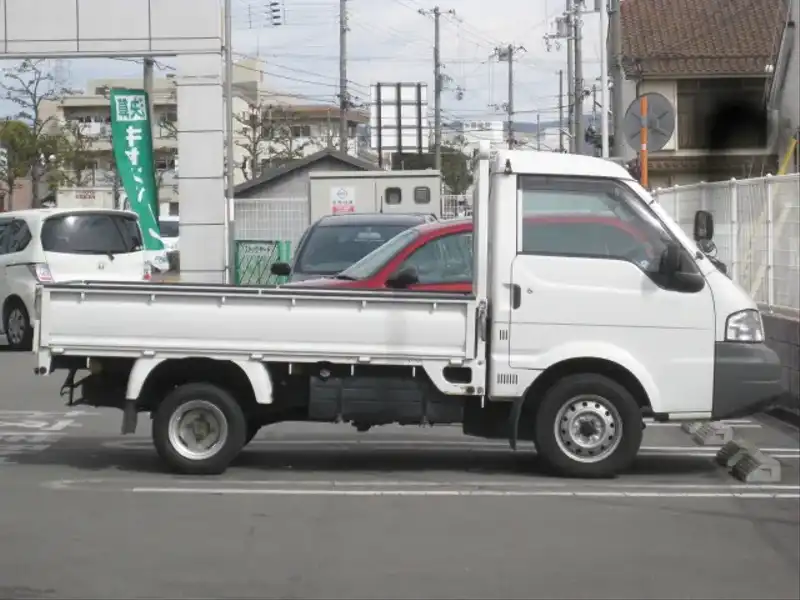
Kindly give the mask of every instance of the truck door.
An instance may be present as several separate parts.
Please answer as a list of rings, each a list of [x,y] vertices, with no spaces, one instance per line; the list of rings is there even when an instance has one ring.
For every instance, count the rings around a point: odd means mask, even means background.
[[[642,199],[623,182],[607,179],[541,176],[519,176],[517,206],[517,252],[511,268],[510,364],[511,368],[542,370],[563,359],[583,356],[636,361],[651,377],[662,399],[669,401],[669,412],[697,411],[700,398],[706,398],[711,411],[715,325],[713,299],[708,284],[698,291],[682,291],[659,274],[660,259],[667,243],[676,241]],[[682,249],[682,271],[699,271],[690,254]]]

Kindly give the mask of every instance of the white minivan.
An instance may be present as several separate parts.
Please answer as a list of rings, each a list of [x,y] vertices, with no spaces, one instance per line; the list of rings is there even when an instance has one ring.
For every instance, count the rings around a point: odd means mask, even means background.
[[[34,312],[34,298],[37,284],[45,282],[90,281],[139,281],[151,279],[143,248],[142,235],[137,215],[133,212],[107,209],[62,209],[52,208],[0,213],[0,333],[4,333],[10,346],[15,349],[30,349],[33,333],[31,317]]]

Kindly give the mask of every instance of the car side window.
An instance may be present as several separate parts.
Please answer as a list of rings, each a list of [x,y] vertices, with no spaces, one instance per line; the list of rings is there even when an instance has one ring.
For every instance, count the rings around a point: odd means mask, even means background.
[[[472,232],[463,232],[440,237],[429,241],[414,251],[402,264],[401,269],[407,267],[414,267],[418,273],[419,283],[424,284],[452,283],[472,281]]]
[[[0,255],[7,254],[8,238],[8,232],[11,221],[0,221]]]
[[[521,217],[520,238],[518,242],[519,253],[526,254],[621,260],[632,262],[647,272],[657,272],[662,252],[671,236],[658,220],[631,191],[613,180],[585,180],[563,177],[521,177],[520,186]]]
[[[24,221],[18,220],[14,220],[8,227],[6,247],[6,253],[11,254],[23,251],[31,241],[32,237],[29,227]]]

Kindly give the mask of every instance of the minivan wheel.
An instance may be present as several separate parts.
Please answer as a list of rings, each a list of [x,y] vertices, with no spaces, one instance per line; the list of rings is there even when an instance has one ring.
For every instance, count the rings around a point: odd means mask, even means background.
[[[32,347],[33,335],[33,330],[27,310],[22,302],[18,301],[14,301],[8,307],[5,312],[4,319],[4,330],[10,347],[15,350],[30,350]]]
[[[157,408],[152,426],[152,436],[157,453],[175,472],[191,475],[222,474],[243,448],[247,434],[247,425],[243,411],[237,401],[225,390],[207,383],[192,383],[180,386],[167,395]]]
[[[569,376],[557,383],[547,391],[538,408],[535,426],[535,441],[539,456],[558,473],[565,476],[590,478],[611,477],[630,467],[639,451],[643,434],[643,419],[641,410],[635,399],[626,388],[610,378],[598,374],[586,373]]]

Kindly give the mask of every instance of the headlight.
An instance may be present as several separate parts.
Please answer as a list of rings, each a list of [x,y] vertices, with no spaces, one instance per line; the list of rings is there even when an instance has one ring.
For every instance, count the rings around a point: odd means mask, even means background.
[[[726,324],[726,332],[725,337],[726,341],[753,343],[759,343],[764,341],[764,333],[763,324],[760,313],[756,310],[744,310],[731,314],[728,318]]]

